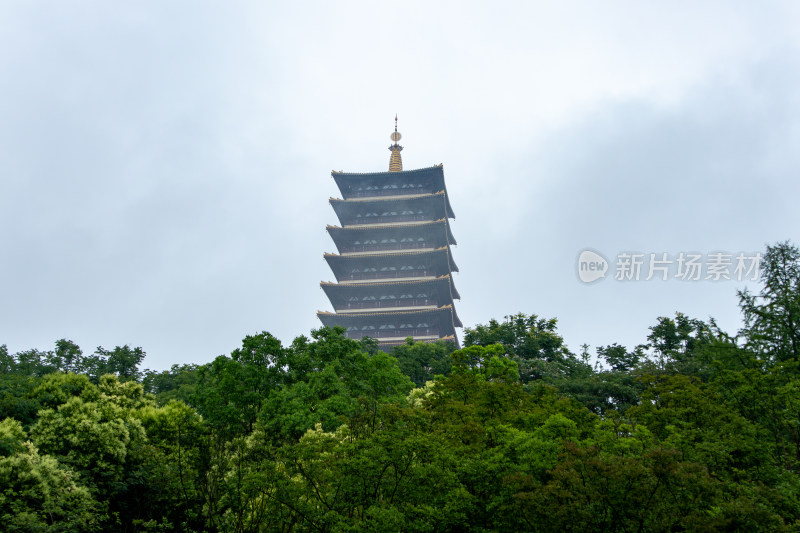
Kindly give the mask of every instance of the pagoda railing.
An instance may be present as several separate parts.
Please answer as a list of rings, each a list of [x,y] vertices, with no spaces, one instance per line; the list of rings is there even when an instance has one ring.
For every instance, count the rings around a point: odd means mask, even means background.
[[[398,278],[408,278],[430,276],[435,275],[434,271],[422,270],[401,270],[403,271],[387,272],[376,272],[356,273],[343,276],[338,281],[363,280],[375,279],[378,280]]]
[[[354,339],[360,339],[365,336],[375,338],[396,337],[403,338],[411,336],[438,336],[439,334],[438,328],[414,328],[412,329],[379,329],[363,331],[347,331],[347,337]]]
[[[379,300],[363,302],[348,302],[337,309],[337,310],[360,309],[378,309],[400,307],[408,307],[432,305],[437,305],[436,301],[432,299],[411,299]]]
[[[350,191],[348,196],[352,198],[356,197],[359,198],[378,197],[389,196],[402,196],[411,195],[428,194],[434,192],[433,190],[428,187],[422,188],[387,189],[380,190],[358,191]]]
[[[380,216],[375,216],[352,218],[349,222],[350,225],[363,225],[389,223],[391,223],[425,221],[431,221],[432,217],[429,215],[402,215]]]
[[[340,250],[341,253],[356,252],[385,251],[391,251],[413,249],[428,248],[432,246],[426,242],[420,243],[391,243],[360,245],[354,245]]]

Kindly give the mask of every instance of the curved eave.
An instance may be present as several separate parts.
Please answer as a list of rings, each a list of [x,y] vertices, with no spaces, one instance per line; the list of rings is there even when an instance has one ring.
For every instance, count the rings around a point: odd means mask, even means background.
[[[340,180],[374,178],[391,177],[403,175],[420,174],[427,174],[434,175],[438,174],[443,176],[443,164],[417,169],[405,170],[398,172],[391,172],[387,171],[381,172],[356,173],[352,172],[332,171],[331,175],[336,181]]]
[[[353,255],[343,255],[328,253],[324,253],[324,258],[332,269],[334,268],[334,263],[362,263],[373,263],[377,259],[383,259],[389,262],[399,259],[412,257],[421,258],[428,256],[435,258],[440,255],[446,256],[448,266],[451,272],[458,272],[458,268],[453,259],[448,247],[444,246],[432,251],[428,251],[422,252],[414,251],[390,253],[382,253],[378,252],[373,254],[352,256]]]
[[[329,203],[334,204],[341,204],[364,205],[398,202],[408,202],[409,200],[426,199],[445,195],[444,191],[436,191],[438,192],[416,194],[389,196],[391,197],[380,197],[354,198],[346,199],[329,197]]]
[[[452,318],[454,327],[463,327],[463,325],[460,319],[457,314],[454,305],[452,308]]]
[[[332,171],[331,175],[335,181],[343,197],[347,198],[351,181],[358,181],[375,180],[379,183],[389,180],[399,181],[405,176],[412,176],[425,175],[427,179],[433,179],[433,189],[446,191],[443,169],[443,164],[428,167],[398,172],[381,172],[359,173],[336,171]],[[449,203],[449,199],[446,193],[447,203],[447,212],[454,218],[453,210]]]
[[[406,311],[395,311],[353,314],[345,313],[346,314],[324,311],[318,311],[317,316],[321,319],[326,326],[325,320],[338,319],[348,322],[363,322],[363,318],[379,317],[379,318],[391,316],[395,317],[428,315],[447,316],[453,317],[453,306],[449,305],[445,305],[434,309],[429,309]]]
[[[444,193],[446,206],[446,210],[448,214],[449,218],[455,219],[456,217],[453,210],[449,200],[449,196],[446,191],[446,187],[443,191]]]
[[[459,294],[455,291],[452,278],[449,274],[432,279],[410,280],[394,282],[354,284],[342,284],[326,282],[321,282],[320,286],[337,312],[339,307],[349,303],[347,299],[353,296],[359,296],[370,295],[378,297],[388,294],[395,294],[405,291],[434,290],[439,306],[453,303],[454,295],[457,299]]]
[[[401,203],[435,201],[439,199],[444,202],[444,209],[447,217],[455,219],[455,215],[453,211],[446,193],[445,189],[430,193],[399,195],[384,198],[380,197],[356,198],[350,198],[346,199],[338,198],[329,198],[329,202],[340,219],[343,212],[349,208],[369,206],[380,206]]]
[[[451,298],[461,300],[460,295],[455,287],[454,282],[452,278],[452,276],[447,276],[450,278],[450,282]]]
[[[373,288],[377,288],[389,286],[395,286],[410,287],[428,284],[447,283],[452,298],[460,300],[460,295],[455,287],[453,278],[449,273],[432,279],[409,280],[403,281],[391,281],[391,280],[380,282],[352,284],[341,284],[334,282],[321,282],[320,287],[328,294],[329,290],[348,292],[364,292]]]
[[[333,225],[327,225],[326,230],[330,234],[340,232],[379,231],[385,230],[389,231],[394,230],[419,228],[424,229],[435,229],[436,225],[444,224],[447,234],[447,240],[450,245],[458,245],[453,235],[447,217],[432,221],[412,222],[401,224],[382,224],[366,225],[358,227],[344,227]]]
[[[435,316],[439,321],[444,320],[454,329],[456,327],[463,327],[460,320],[455,312],[454,306],[450,305],[446,305],[434,309],[430,309],[407,311],[396,311],[350,314],[352,313],[339,313],[323,311],[318,311],[317,315],[324,326],[349,325],[362,324],[370,321],[364,319],[394,317],[399,318],[406,317]]]

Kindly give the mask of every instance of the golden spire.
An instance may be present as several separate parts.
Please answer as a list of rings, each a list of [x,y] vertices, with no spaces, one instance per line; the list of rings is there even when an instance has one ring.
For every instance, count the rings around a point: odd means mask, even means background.
[[[400,172],[403,170],[402,165],[402,161],[400,152],[404,148],[397,143],[401,139],[401,135],[397,130],[397,114],[395,120],[395,129],[390,138],[395,143],[388,148],[391,152],[389,168],[389,172]]]

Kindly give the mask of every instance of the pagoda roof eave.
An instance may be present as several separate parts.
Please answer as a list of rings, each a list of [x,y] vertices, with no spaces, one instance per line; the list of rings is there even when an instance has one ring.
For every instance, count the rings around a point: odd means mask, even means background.
[[[382,297],[387,294],[397,294],[401,292],[425,290],[433,291],[430,297],[436,300],[439,306],[453,303],[454,295],[459,296],[453,285],[452,278],[448,275],[430,279],[407,280],[396,282],[349,284],[343,284],[327,282],[321,282],[320,287],[325,293],[336,311],[340,312],[339,307],[344,304],[348,304],[348,298],[370,295]]]
[[[456,217],[453,210],[449,200],[449,196],[446,191],[446,189],[443,191],[445,195],[446,210],[447,214],[448,212],[449,218],[455,219]]]
[[[425,229],[432,228],[439,224],[444,224],[446,228],[448,241],[452,245],[458,245],[453,235],[447,217],[435,220],[429,221],[411,222],[393,225],[389,224],[379,224],[363,225],[356,227],[351,226],[345,227],[334,225],[326,224],[326,231],[330,232],[348,232],[398,229],[419,228]]]
[[[434,270],[438,272],[437,278],[447,273],[459,271],[447,246],[428,252],[414,252],[393,254],[369,255],[342,255],[325,253],[323,256],[336,277],[336,279],[341,281],[341,277],[347,275],[343,269],[351,268],[347,266],[369,264],[378,259],[381,265],[388,267],[396,264],[403,259],[410,260],[422,260]]]
[[[456,327],[462,327],[459,319],[455,314],[454,306],[448,304],[437,308],[420,310],[350,314],[348,313],[335,313],[324,311],[318,311],[317,316],[324,326],[345,326],[349,325],[353,326],[365,323],[364,319],[377,318],[386,318],[390,317],[401,319],[404,317],[421,317],[427,315],[432,317],[436,317],[440,324],[444,325],[448,324],[454,335]]]
[[[330,175],[334,178],[341,191],[343,182],[363,180],[372,178],[381,179],[392,178],[396,179],[403,176],[422,174],[427,174],[441,181],[440,186],[445,192],[448,214],[455,218],[446,190],[443,171],[443,164],[418,169],[406,170],[398,172],[388,172],[390,171],[361,173],[338,171],[332,171]]]
[[[349,260],[355,262],[359,262],[359,260],[369,260],[380,257],[405,257],[415,255],[435,254],[445,252],[448,247],[444,246],[428,251],[419,251],[414,249],[398,251],[392,251],[392,253],[385,253],[377,252],[366,255],[344,255],[327,252],[323,254],[325,258],[331,258],[343,260]]]
[[[403,195],[399,195],[390,197],[381,197],[353,198],[347,199],[331,197],[329,199],[329,203],[365,204],[374,203],[385,203],[424,198],[432,198],[445,195],[445,190],[428,193]]]
[[[380,223],[364,225],[359,225],[356,227],[349,225],[343,226],[327,224],[326,227],[327,230],[348,230],[353,231],[379,229],[404,228],[417,227],[424,227],[431,225],[440,224],[447,221],[447,217],[434,220],[412,221],[396,224],[382,224]]]
[[[454,327],[463,327],[463,325],[460,319],[457,314],[455,307],[453,305],[452,310],[452,318]]]
[[[455,287],[452,275],[448,274],[430,279],[423,279],[396,281],[388,280],[380,282],[375,282],[352,284],[347,283],[343,284],[336,282],[324,281],[320,282],[320,286],[327,294],[328,291],[365,292],[376,288],[383,287],[398,286],[409,287],[430,284],[447,284],[451,295],[452,299],[460,300],[460,295]]]
[[[417,169],[405,170],[397,172],[384,171],[380,172],[373,172],[359,173],[355,172],[333,171],[331,173],[332,177],[337,178],[361,178],[373,176],[394,176],[421,173],[434,173],[438,170],[443,173],[443,164],[442,164]]]
[[[336,211],[336,206],[349,205],[388,204],[394,202],[407,202],[410,200],[427,200],[441,197],[445,203],[445,212],[448,218],[456,219],[445,188],[435,192],[428,193],[401,195],[397,195],[389,197],[379,197],[340,198],[330,197],[329,202]]]
[[[445,255],[448,269],[452,272],[459,272],[458,268],[453,259],[448,246],[444,246],[431,251],[420,251],[414,250],[391,253],[377,253],[366,255],[343,255],[325,252],[323,256],[333,270],[334,263],[342,264],[369,263],[377,259],[391,259]]]
[[[333,317],[349,319],[355,319],[371,317],[400,316],[406,316],[426,314],[440,314],[447,310],[452,317],[453,306],[449,304],[435,308],[407,311],[394,311],[369,313],[347,314],[325,311],[317,311],[317,317],[324,317],[328,318]]]
[[[393,281],[371,283],[349,284],[342,284],[335,282],[320,282],[320,286],[339,287],[349,289],[354,289],[364,287],[398,285],[414,285],[445,282],[452,281],[451,275],[447,274],[430,279],[411,280],[392,282]]]

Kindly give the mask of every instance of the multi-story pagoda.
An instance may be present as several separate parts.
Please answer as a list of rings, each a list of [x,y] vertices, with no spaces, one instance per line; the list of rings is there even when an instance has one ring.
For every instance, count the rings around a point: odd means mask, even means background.
[[[452,273],[459,271],[451,255],[451,245],[456,245],[448,221],[455,216],[450,205],[445,185],[442,165],[417,170],[403,171],[396,118],[388,172],[368,173],[331,172],[343,198],[329,199],[341,225],[326,227],[339,253],[324,255],[337,281],[320,284],[336,312],[317,312],[324,326],[344,326],[349,337],[359,339],[365,336],[375,338],[383,349],[403,343],[408,336],[418,341],[448,340],[458,344],[455,328],[462,325],[455,311],[453,300],[460,297],[453,284]]]

